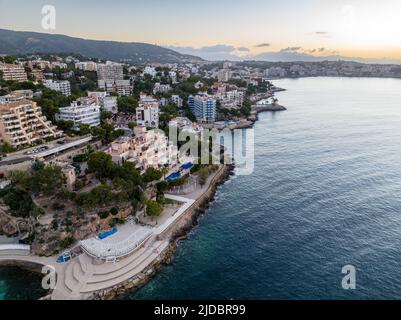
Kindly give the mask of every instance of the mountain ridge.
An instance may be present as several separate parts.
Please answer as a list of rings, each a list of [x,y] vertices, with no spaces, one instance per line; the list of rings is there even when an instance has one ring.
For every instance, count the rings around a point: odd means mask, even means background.
[[[43,33],[26,31],[16,31],[4,29],[0,29],[0,54],[13,55],[42,54],[79,54],[91,58],[119,61],[125,61],[133,63],[165,63],[200,62],[205,60],[195,56],[180,53],[174,50],[155,45],[138,42],[123,42],[103,40],[95,40],[72,37],[67,35]]]

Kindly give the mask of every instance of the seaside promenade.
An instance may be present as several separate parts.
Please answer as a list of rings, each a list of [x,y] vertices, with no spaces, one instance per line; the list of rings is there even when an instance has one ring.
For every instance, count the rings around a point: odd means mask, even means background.
[[[57,282],[56,287],[48,298],[55,300],[73,300],[92,299],[102,294],[106,294],[109,290],[130,289],[147,280],[153,272],[151,267],[162,261],[170,246],[172,240],[167,233],[179,224],[180,220],[198,206],[200,201],[215,186],[216,182],[224,172],[225,167],[221,166],[216,172],[209,177],[205,185],[184,195],[165,194],[166,198],[173,200],[180,204],[177,211],[151,230],[151,234],[127,256],[108,263],[101,259],[97,259],[84,251],[67,263],[63,264],[56,263],[57,257],[39,257],[31,255],[27,252],[15,251],[0,251],[0,264],[16,265],[20,266],[24,264],[32,265],[52,266],[57,272]],[[133,222],[127,222],[124,231],[128,236],[130,232],[139,232],[141,228],[150,228],[146,226],[139,226]],[[116,246],[123,242],[122,235],[110,236],[109,243],[115,241]]]

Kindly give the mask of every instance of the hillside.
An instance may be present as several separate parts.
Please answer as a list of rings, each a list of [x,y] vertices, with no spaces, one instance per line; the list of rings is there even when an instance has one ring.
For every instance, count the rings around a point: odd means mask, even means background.
[[[173,50],[164,48],[159,46],[142,43],[130,43],[110,41],[89,40],[71,37],[63,35],[56,35],[43,33],[15,31],[0,29],[0,54],[15,55],[21,55],[38,53],[79,54],[84,56],[102,59],[118,61],[125,60],[132,63],[167,63],[190,62],[199,62],[204,60],[198,57],[179,53]]]

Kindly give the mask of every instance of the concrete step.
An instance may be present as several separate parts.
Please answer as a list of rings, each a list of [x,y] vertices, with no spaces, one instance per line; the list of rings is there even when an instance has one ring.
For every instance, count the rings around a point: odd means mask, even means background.
[[[138,264],[135,264],[135,266],[127,272],[119,276],[106,281],[93,283],[89,283],[81,288],[81,293],[88,293],[100,290],[108,289],[126,281],[134,277],[141,272],[146,268],[155,260],[159,257],[158,253],[154,252],[155,249],[162,251],[168,246],[168,242],[159,242],[158,246],[152,247],[151,252],[146,258]]]
[[[104,263],[103,265],[97,266],[96,265],[96,270],[94,270],[94,275],[100,275],[112,273],[130,264],[137,259],[140,258],[147,248],[142,247],[134,253],[126,258],[116,263]]]
[[[128,264],[122,268],[106,274],[100,275],[95,275],[91,278],[88,280],[88,284],[105,282],[121,276],[129,272],[138,265],[140,264],[149,257],[152,253],[152,251],[146,251],[139,257],[129,264]]]
[[[79,260],[76,260],[78,261],[74,264],[72,274],[75,279],[79,282],[83,280],[81,279],[84,279],[85,273],[82,268],[82,266]]]
[[[80,283],[79,282],[73,275],[73,269],[77,262],[77,260],[72,260],[68,265],[65,270],[64,279],[64,283],[67,288],[72,292],[73,292]]]

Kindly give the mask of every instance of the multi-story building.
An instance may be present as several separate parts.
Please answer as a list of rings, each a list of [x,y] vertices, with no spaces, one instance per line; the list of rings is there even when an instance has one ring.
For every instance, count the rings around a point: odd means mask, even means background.
[[[60,81],[46,80],[44,83],[45,86],[50,89],[60,92],[66,96],[70,96],[71,94],[71,87],[70,82],[66,80]]]
[[[58,120],[71,121],[73,122],[75,130],[78,130],[80,125],[85,124],[89,125],[91,127],[95,127],[100,125],[101,118],[100,111],[101,108],[100,105],[96,104],[95,100],[90,98],[81,98],[71,103],[69,107],[60,108],[57,117]]]
[[[54,68],[67,69],[68,67],[69,66],[65,63],[57,61],[53,61],[55,62],[51,62],[51,68],[54,69]]]
[[[205,122],[214,122],[216,117],[216,99],[212,96],[211,96],[206,93],[199,93],[195,96],[190,96],[188,100],[188,104],[190,109],[197,119],[198,121]]]
[[[235,89],[226,92],[222,95],[220,97],[221,106],[225,108],[231,109],[233,108],[240,107],[243,105],[244,99],[244,95],[245,97],[244,91],[238,90],[239,89]]]
[[[45,78],[42,70],[36,69],[32,69],[31,73],[30,73],[32,77],[34,80],[35,81],[40,82],[38,81],[42,82]]]
[[[24,68],[19,65],[11,64],[0,63],[0,69],[2,76],[3,80],[8,81],[27,81],[27,73],[26,73]]]
[[[151,167],[158,169],[162,168],[166,165],[173,165],[177,163],[177,148],[170,143],[169,142],[164,132],[157,130],[148,130],[144,127],[137,126],[134,130],[135,137],[122,137],[113,143],[108,151],[114,162],[119,163],[126,161],[134,163],[138,169],[143,172],[147,169]]]
[[[149,75],[153,77],[155,77],[157,74],[157,72],[155,68],[150,66],[146,66],[143,72],[144,75]]]
[[[172,95],[171,98],[172,103],[176,105],[178,108],[182,108],[183,106],[183,99],[178,95]]]
[[[139,105],[136,111],[137,124],[140,126],[155,128],[159,128],[159,102],[154,97],[145,95],[146,94],[141,94],[140,97]]]
[[[34,95],[32,90],[17,90],[12,92],[10,92],[12,93],[4,96],[0,96],[0,103],[5,104],[13,102],[24,99],[28,99],[29,100],[33,99],[33,97]]]
[[[106,111],[114,113],[114,114],[118,112],[118,108],[117,97],[111,96],[106,92],[88,92],[88,97],[90,97],[96,99],[96,103],[101,106],[102,109]]]
[[[178,83],[177,78],[177,73],[174,71],[170,71],[169,74],[169,76],[173,84],[174,84]]]
[[[45,60],[32,60],[27,62],[27,66],[32,69],[35,68],[39,68],[41,70],[48,69],[52,69],[51,64],[49,61]]]
[[[230,70],[228,69],[222,69],[218,71],[218,73],[217,77],[219,82],[228,82],[230,79]]]
[[[60,131],[49,121],[43,115],[40,107],[33,101],[26,99],[22,94],[20,95],[8,96],[7,103],[3,103],[4,99],[1,99],[0,104],[0,143],[7,143],[17,148],[31,145],[45,139],[62,137],[63,133]]]
[[[108,93],[116,93],[120,96],[129,96],[132,92],[133,87],[132,86],[130,80],[98,80],[98,87],[103,90],[104,90]]]
[[[79,62],[75,63],[75,68],[84,71],[92,71],[92,72],[97,70],[97,63],[92,61],[89,61],[85,62]]]
[[[165,84],[155,83],[154,89],[153,92],[154,94],[161,93],[166,93],[170,91],[171,90],[171,86],[169,84]]]
[[[132,89],[132,86],[130,80],[116,80],[115,83],[115,90],[119,96],[127,96],[131,95],[133,87]]]
[[[104,64],[97,64],[97,68],[96,68],[98,80],[111,80],[115,81],[119,80],[123,80],[123,67],[121,64],[108,61]]]

